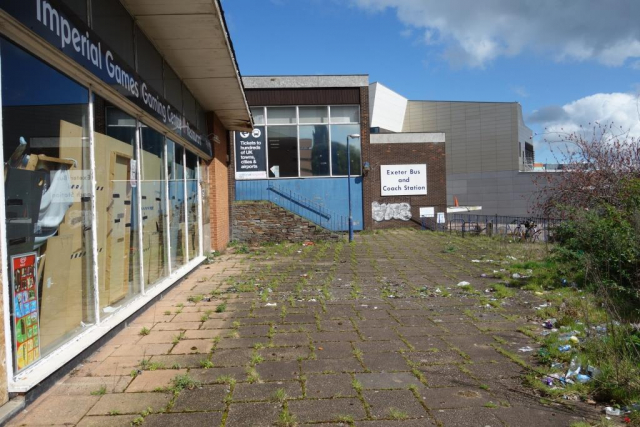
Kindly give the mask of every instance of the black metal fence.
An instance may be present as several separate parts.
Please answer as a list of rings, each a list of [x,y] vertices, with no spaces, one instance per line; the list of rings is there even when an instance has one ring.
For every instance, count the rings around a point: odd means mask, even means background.
[[[456,232],[463,234],[497,236],[503,236],[517,240],[533,242],[545,242],[552,241],[555,227],[561,223],[561,220],[537,217],[506,216],[496,215],[478,215],[462,213],[447,214],[447,226],[450,233]]]

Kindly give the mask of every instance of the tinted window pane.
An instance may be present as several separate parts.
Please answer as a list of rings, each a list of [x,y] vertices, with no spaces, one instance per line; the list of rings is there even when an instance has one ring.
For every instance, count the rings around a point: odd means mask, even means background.
[[[296,124],[296,107],[267,107],[267,124]]]
[[[300,126],[299,130],[300,134],[300,176],[326,176],[330,174],[329,165],[329,128],[325,125],[317,125],[315,126]]]
[[[185,211],[184,183],[183,152],[182,147],[176,144],[171,140],[167,140],[167,146],[169,174],[169,200],[170,208],[169,212],[170,216],[170,256],[172,269],[175,270],[186,263],[184,227]]]
[[[208,131],[206,117],[206,113],[202,106],[197,102],[196,101],[197,122],[196,124],[201,133],[206,134],[210,133]]]
[[[138,166],[136,156],[136,119],[97,96],[95,96],[95,143],[96,177],[98,181],[97,214],[99,245],[98,267],[99,271],[99,300],[102,317],[107,317],[128,301],[140,294],[141,288],[139,254],[138,186],[135,180]]]
[[[359,123],[359,116],[358,112],[359,110],[357,106],[331,106],[331,123]]]
[[[297,126],[271,126],[267,128],[268,138],[269,177],[298,177],[298,159],[297,130]]]
[[[142,217],[141,221],[143,234],[142,248],[144,255],[144,274],[145,284],[149,285],[154,284],[168,275],[168,268],[165,233],[167,216],[165,187],[166,183],[164,157],[164,136],[150,128],[143,125],[141,129],[142,148],[140,189],[142,202]]]
[[[16,351],[14,359],[16,371],[22,370],[78,334],[95,321],[92,265],[91,234],[90,168],[88,138],[88,90],[4,39],[0,39],[2,63],[1,89],[5,167],[4,173],[7,247],[10,264],[11,257],[36,252],[36,258],[24,257],[27,265],[11,264],[14,274],[7,274],[10,288],[11,324],[15,326]]]
[[[164,68],[164,81],[166,94],[166,98],[173,107],[178,108],[181,112],[182,106],[182,83],[175,72],[171,68],[165,61]]]
[[[93,28],[108,45],[133,68],[134,64],[133,21],[128,13],[118,0],[101,0],[92,2],[92,16]]]
[[[186,169],[187,201],[188,237],[189,259],[191,260],[199,256],[199,233],[198,218],[197,181],[197,156],[187,150],[186,155]]]
[[[254,124],[257,125],[265,125],[264,107],[253,107],[250,109],[254,120]]]
[[[332,125],[331,128],[332,175],[348,175],[347,164],[347,135],[356,134],[360,133],[360,129],[359,125]],[[361,175],[361,150],[360,139],[353,139],[351,137],[349,141],[351,166],[351,175]]]
[[[162,58],[153,45],[140,29],[136,27],[137,60],[138,64],[138,72],[148,85],[149,85],[159,93],[163,95],[163,62]]]
[[[328,123],[328,114],[327,107],[300,107],[299,110],[300,123]]]
[[[195,99],[186,86],[183,85],[183,113],[186,118],[193,124],[197,123],[196,104]]]

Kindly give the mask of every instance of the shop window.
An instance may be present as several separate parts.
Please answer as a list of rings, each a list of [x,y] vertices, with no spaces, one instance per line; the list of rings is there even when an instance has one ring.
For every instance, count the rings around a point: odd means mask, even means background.
[[[151,285],[168,276],[168,253],[166,243],[166,233],[167,216],[165,187],[167,183],[165,175],[164,136],[158,132],[142,124],[141,131],[141,162],[140,166],[141,174],[140,181],[141,203],[141,210],[143,266],[145,285]]]
[[[96,196],[98,247],[99,305],[102,317],[107,317],[128,301],[141,293],[139,249],[138,189],[136,177],[137,173],[136,140],[137,123],[135,119],[99,97],[95,95],[94,104],[95,125],[94,144],[96,164],[97,198]]]
[[[307,124],[328,123],[328,114],[327,107],[299,107],[299,118],[301,124]]]
[[[268,161],[269,177],[283,178],[288,177],[298,177],[298,155],[297,132],[297,126],[267,126],[268,144]]]
[[[299,126],[300,176],[326,176],[330,175],[329,158],[329,127],[326,125],[317,125],[313,126]]]
[[[154,46],[140,29],[136,25],[136,47],[138,72],[145,82],[161,95],[163,95],[163,62],[162,58]]]
[[[265,123],[264,107],[252,107],[250,110],[254,120],[254,124],[257,125],[264,125]]]
[[[185,219],[185,201],[183,148],[179,145],[170,140],[167,140],[167,160],[169,173],[168,177],[169,191],[169,218],[170,222],[169,231],[171,269],[175,270],[186,263],[185,242],[185,238],[186,230],[184,229]]]
[[[331,114],[331,123],[359,123],[359,110],[358,106],[330,106]]]
[[[165,61],[164,66],[164,74],[165,96],[168,102],[175,108],[182,112],[182,83],[177,75],[169,65]]]
[[[207,163],[202,159],[200,159],[200,185],[202,196],[202,218],[203,228],[202,226],[203,234],[202,238],[203,240],[203,246],[205,253],[202,255],[207,255],[211,249],[211,223],[210,200],[210,177]]]
[[[186,150],[186,158],[185,171],[187,194],[187,204],[188,242],[189,260],[193,260],[200,255],[199,217],[198,210],[198,190],[197,169],[198,159],[196,155]]]
[[[92,25],[93,29],[107,44],[114,51],[133,69],[135,66],[134,58],[133,25],[133,20],[119,0],[101,0],[97,1],[92,1]]]
[[[5,173],[6,244],[9,264],[6,268],[10,289],[12,337],[15,371],[21,371],[81,332],[95,321],[91,240],[91,195],[88,132],[88,90],[4,39],[0,39],[0,53],[2,60],[2,107]]]
[[[74,14],[84,22],[87,23],[87,16],[88,18],[87,9],[87,0],[62,0],[62,3],[68,7]]]
[[[296,107],[267,107],[267,124],[272,125],[276,125],[293,124],[297,123],[296,114]]]
[[[331,125],[331,143],[332,175],[341,175],[343,176],[348,174],[347,163],[347,136],[360,133],[360,125]],[[349,147],[351,166],[351,175],[361,175],[361,146],[360,139],[350,139],[349,143]],[[333,106],[332,113],[333,115]]]

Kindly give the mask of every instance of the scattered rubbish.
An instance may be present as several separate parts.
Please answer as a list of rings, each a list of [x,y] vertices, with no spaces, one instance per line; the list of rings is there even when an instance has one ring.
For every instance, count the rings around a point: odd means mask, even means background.
[[[506,256],[507,259],[516,260],[517,260],[517,258],[513,256],[507,255],[509,256]]]
[[[619,408],[607,407],[606,406],[605,411],[606,415],[613,416],[619,416],[621,415],[621,411]]]
[[[579,339],[574,335],[569,338],[569,341],[575,344],[579,343]]]
[[[475,259],[470,262],[474,263],[479,263],[482,261]]]
[[[555,324],[557,323],[557,319],[555,318],[550,318],[552,319],[548,319],[544,322],[543,323],[544,328],[549,330],[554,328]]]
[[[546,377],[544,380],[545,384],[550,387],[553,386],[553,378],[549,377]]]
[[[277,303],[266,303],[265,307],[273,307],[277,306]]]
[[[587,373],[590,377],[595,378],[599,376],[600,374],[600,370],[597,368],[590,365],[587,368]],[[638,408],[640,411],[640,405],[639,403],[639,408]]]
[[[554,369],[562,369],[564,368],[564,364],[560,362],[554,362],[551,364],[551,368]]]
[[[314,298],[307,300],[310,302],[314,302],[318,301]]]
[[[539,296],[543,296],[544,294],[544,293],[539,291],[535,291],[534,294],[534,295]]]
[[[561,346],[558,347],[558,351],[563,352],[567,352],[571,350],[572,349],[571,345],[567,345],[569,344]]]
[[[518,273],[513,273],[512,276],[513,279],[520,279],[522,276]]]
[[[470,284],[470,283],[466,281],[462,281],[457,284],[457,286],[461,287],[464,286],[469,286]]]
[[[308,278],[308,274],[300,274],[300,277],[304,278]]]
[[[482,273],[480,277],[485,278],[487,277],[487,274],[486,273]]]
[[[315,245],[315,243],[311,241],[307,241],[303,243],[303,246],[311,246]]]
[[[519,352],[530,352],[534,350],[533,348],[529,346],[525,346],[518,349]]]
[[[533,307],[537,310],[540,310],[548,307],[552,304],[548,303],[545,303],[543,304],[542,304],[536,307]]]
[[[587,375],[583,374],[579,374],[577,375],[576,376],[576,380],[581,383],[585,383],[591,380],[591,377]]]

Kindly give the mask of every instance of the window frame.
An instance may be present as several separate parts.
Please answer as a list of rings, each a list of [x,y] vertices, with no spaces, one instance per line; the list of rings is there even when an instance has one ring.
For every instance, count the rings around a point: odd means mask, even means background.
[[[361,120],[359,122],[340,122],[334,123],[331,119],[331,107],[357,107],[358,111],[358,117],[361,119],[361,106],[358,104],[333,104],[321,105],[302,104],[298,105],[256,106],[250,106],[251,110],[255,110],[262,109],[262,113],[264,118],[264,123],[255,126],[263,127],[265,131],[265,161],[268,168],[269,163],[268,128],[271,126],[296,126],[297,130],[297,141],[298,177],[270,177],[267,169],[267,178],[261,179],[274,180],[297,179],[315,179],[338,178],[345,178],[350,175],[337,175],[333,174],[332,146],[332,126],[348,126],[357,125],[361,128]],[[329,146],[329,175],[317,176],[301,176],[300,169],[300,126],[317,126],[319,125],[328,126]],[[296,114],[295,118],[297,122],[288,124],[278,123],[270,124],[267,115],[269,108],[290,108],[295,107]],[[300,114],[299,112],[301,107],[327,107],[327,123],[318,122],[300,123]],[[360,160],[359,174],[351,174],[351,177],[362,177],[362,154]],[[362,144],[360,139],[359,144],[362,152]]]
[[[137,155],[135,184],[140,188],[143,180],[141,175],[142,125],[152,129],[163,136],[165,178],[164,187],[167,213],[165,222],[167,226],[170,218],[168,188],[167,140],[171,139],[176,145],[182,146],[185,157],[187,150],[196,156],[196,194],[200,197],[201,190],[200,173],[200,161],[209,161],[190,146],[182,136],[170,131],[154,118],[145,113],[140,113],[133,104],[118,97],[96,77],[88,77],[62,55],[47,56],[41,54],[36,41],[17,37],[9,31],[2,31],[0,37],[42,62],[53,70],[68,78],[87,91],[88,120],[87,135],[89,155],[88,178],[95,184],[89,185],[91,201],[90,210],[91,241],[86,250],[91,252],[93,258],[88,286],[94,289],[88,303],[95,312],[94,322],[47,354],[42,354],[38,360],[18,372],[15,365],[12,337],[12,314],[8,307],[10,299],[10,274],[2,274],[3,296],[5,303],[4,317],[7,384],[9,392],[24,393],[34,388],[57,370],[111,331],[183,277],[205,259],[204,252],[202,226],[203,216],[201,206],[196,213],[199,231],[195,257],[182,265],[171,266],[169,232],[165,233],[166,248],[165,257],[168,267],[166,276],[152,284],[145,284],[143,240],[138,238],[139,261],[138,266],[142,291],[115,311],[106,315],[101,313],[100,306],[98,251],[98,224],[96,177],[96,155],[95,151],[96,131],[95,96],[99,96],[135,119],[136,136],[133,148]],[[5,273],[9,265],[6,235],[6,203],[0,203],[0,228],[2,236],[0,240],[1,259]],[[139,224],[142,217],[141,204],[139,199],[134,213]],[[0,144],[4,147],[4,129],[0,125]],[[0,189],[0,199],[5,199],[3,185]],[[4,153],[0,151],[0,161],[4,162]],[[186,173],[181,179],[186,186]],[[0,90],[0,113],[2,106],[2,99]],[[0,51],[0,63],[4,57]],[[138,199],[143,195],[138,191]]]

